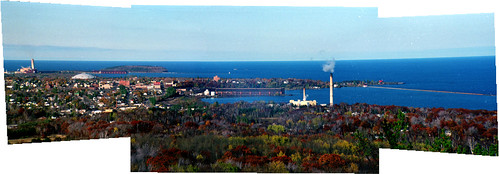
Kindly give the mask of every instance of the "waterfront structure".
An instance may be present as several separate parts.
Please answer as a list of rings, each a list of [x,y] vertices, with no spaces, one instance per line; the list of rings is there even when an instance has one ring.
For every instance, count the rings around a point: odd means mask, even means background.
[[[290,104],[292,104],[296,106],[313,106],[317,105],[317,104],[316,100],[308,101],[307,98],[305,88],[303,88],[303,100],[299,100],[295,101],[296,100],[289,100]]]
[[[207,89],[202,93],[206,96],[215,96],[215,91],[211,91],[208,89]]]
[[[126,74],[129,72],[125,71],[104,71],[100,70],[98,71],[94,71],[91,73],[100,74]]]
[[[32,73],[36,73],[37,71],[35,67],[34,60],[35,59],[31,59],[31,66],[29,67],[23,67],[14,73],[25,73],[23,74]]]
[[[271,95],[269,96],[276,95],[281,95],[285,94],[285,92],[284,88],[216,88],[215,90],[215,94],[219,96],[254,96]]]
[[[96,77],[94,76],[89,74],[83,73],[79,74],[78,74],[72,77],[72,79],[81,79],[79,80],[92,79]]]

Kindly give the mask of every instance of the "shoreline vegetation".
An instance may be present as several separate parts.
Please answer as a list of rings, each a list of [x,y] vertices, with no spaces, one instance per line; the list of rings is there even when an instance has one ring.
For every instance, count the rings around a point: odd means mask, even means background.
[[[131,137],[131,171],[186,172],[360,172],[377,173],[379,168],[379,148],[386,148],[493,156],[497,156],[498,147],[497,128],[497,111],[481,110],[407,107],[401,106],[385,106],[361,103],[351,104],[342,103],[331,106],[294,106],[288,103],[262,102],[208,103],[201,100],[205,89],[213,87],[255,87],[283,86],[290,89],[312,88],[330,84],[326,82],[302,79],[278,79],[168,78],[146,77],[71,79],[72,74],[45,73],[39,74],[5,75],[8,131],[9,143],[28,143],[121,137]],[[354,86],[363,86],[365,81],[349,81],[343,83]],[[382,81],[371,81],[378,84]]]

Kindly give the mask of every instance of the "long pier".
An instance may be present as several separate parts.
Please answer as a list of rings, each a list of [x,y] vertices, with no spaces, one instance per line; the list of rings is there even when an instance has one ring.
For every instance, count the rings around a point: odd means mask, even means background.
[[[431,90],[417,89],[399,88],[390,87],[372,86],[367,86],[370,88],[377,88],[386,89],[403,90],[415,91],[430,92],[446,93],[457,94],[474,95],[491,96],[495,96],[497,95],[485,94],[474,93],[458,92],[447,91]]]
[[[266,96],[281,95],[285,94],[285,89],[283,88],[216,88],[215,91],[216,94],[222,96]]]

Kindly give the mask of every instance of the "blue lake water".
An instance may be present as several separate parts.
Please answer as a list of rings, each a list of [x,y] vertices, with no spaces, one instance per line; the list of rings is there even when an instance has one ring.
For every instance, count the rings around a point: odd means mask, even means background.
[[[382,105],[394,105],[416,107],[429,107],[458,108],[479,109],[496,110],[496,96],[483,96],[459,94],[439,93],[416,91],[395,90],[387,89],[352,87],[346,88],[334,88],[334,103],[337,104],[343,102],[351,104],[358,103],[364,103]],[[203,100],[210,103],[218,102],[221,103],[232,103],[238,101],[249,101],[247,102],[260,101],[289,102],[289,100],[302,100],[302,90],[287,90],[285,96],[238,97],[222,98],[208,98]],[[316,90],[307,90],[306,93],[308,97],[307,100],[315,100],[320,104],[329,104],[329,89],[318,89]]]
[[[336,61],[334,76],[334,81],[355,80],[373,80],[396,81],[404,82],[406,84],[394,86],[406,88],[462,92],[496,95],[496,77],[495,56],[486,56],[484,57],[434,58],[414,59],[370,60],[350,60]],[[118,77],[125,76],[176,77],[212,77],[217,75],[223,78],[292,78],[309,79],[329,81],[329,74],[322,71],[321,65],[325,63],[321,61],[248,62],[138,62],[125,61],[121,62],[113,61],[35,61],[36,69],[43,71],[66,70],[81,70],[86,71],[97,70],[108,67],[122,65],[153,65],[165,67],[170,71],[166,73],[131,73],[127,75],[105,75]],[[363,103],[385,105],[395,105],[419,107],[435,107],[497,110],[496,96],[484,96],[399,90],[366,88],[339,88],[334,90],[334,103]],[[205,101],[222,103],[240,101],[238,100],[251,101],[262,100],[280,102],[287,102],[291,99],[301,99],[301,90],[293,91],[285,91],[293,96],[275,97],[246,97],[205,99]],[[318,90],[308,90],[309,100],[315,100],[319,103],[329,103],[329,89],[320,89]],[[4,68],[8,71],[13,71],[21,67],[30,65],[29,60],[4,60]]]

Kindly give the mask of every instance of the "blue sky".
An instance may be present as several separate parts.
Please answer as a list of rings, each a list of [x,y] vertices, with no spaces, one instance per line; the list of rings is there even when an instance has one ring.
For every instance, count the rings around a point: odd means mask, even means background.
[[[121,8],[86,6],[16,2],[2,2],[2,29],[5,59],[29,59],[33,57],[38,60],[125,60],[178,61],[235,61],[276,60],[280,61],[293,60],[325,60],[333,57],[338,60],[359,59],[482,56],[495,55],[493,14],[477,14],[392,18],[377,18],[377,8],[315,7],[242,7],[220,6],[134,6],[130,8]]]

